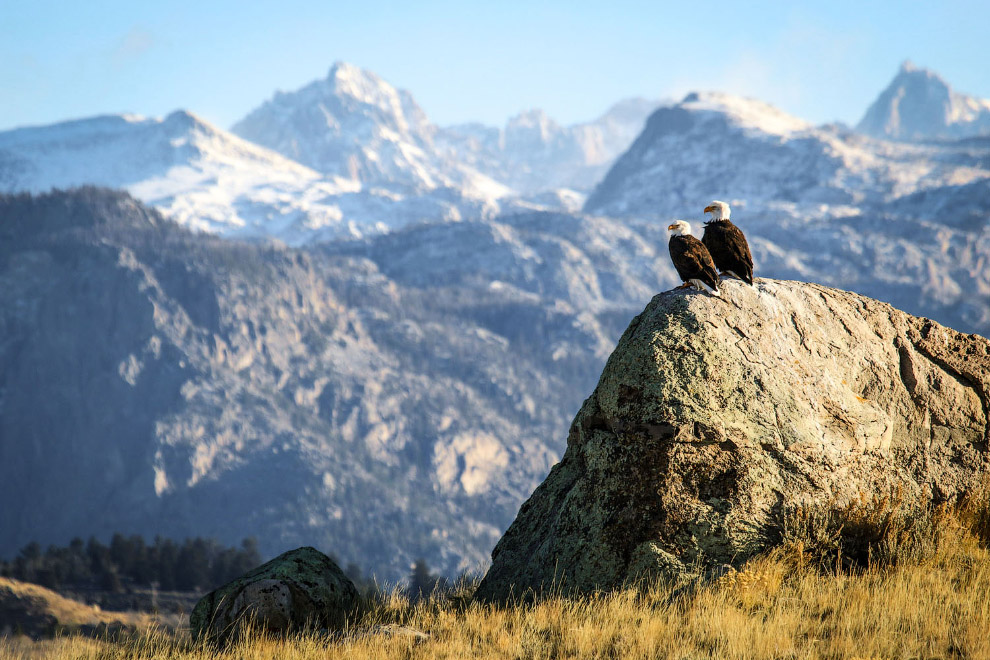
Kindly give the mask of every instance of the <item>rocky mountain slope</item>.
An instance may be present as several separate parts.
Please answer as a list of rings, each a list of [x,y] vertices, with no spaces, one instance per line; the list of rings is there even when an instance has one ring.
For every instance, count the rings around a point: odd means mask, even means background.
[[[551,587],[587,593],[648,579],[676,578],[694,570],[741,562],[781,538],[780,521],[786,507],[842,505],[864,494],[899,494],[907,501],[953,501],[990,474],[990,339],[964,335],[861,296],[808,283],[762,279],[752,287],[738,281],[724,282],[721,299],[694,292],[672,291],[659,294],[629,325],[608,361],[597,386],[570,426],[565,456],[526,503],[493,552],[493,564],[476,594],[479,599],[501,601]]]
[[[266,554],[310,543],[387,577],[398,578],[419,555],[447,574],[480,564],[522,501],[560,455],[558,440],[630,315],[654,291],[675,280],[668,264],[655,258],[664,245],[653,244],[617,223],[542,213],[515,216],[510,224],[480,221],[427,227],[306,252],[265,244],[250,245],[187,232],[123,194],[85,188],[77,192],[0,198],[0,479],[0,553],[8,556],[30,540],[62,543],[77,535],[124,533],[215,536],[228,543],[256,535]]]
[[[874,137],[899,140],[949,139],[983,135],[990,135],[990,99],[981,99],[957,92],[935,72],[914,65],[906,60],[890,84],[867,110],[857,127],[858,131]]]

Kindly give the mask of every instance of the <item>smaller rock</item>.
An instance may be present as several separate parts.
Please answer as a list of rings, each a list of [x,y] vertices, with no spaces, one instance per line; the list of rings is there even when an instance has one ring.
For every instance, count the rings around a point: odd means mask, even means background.
[[[203,597],[196,605],[190,617],[190,626],[193,639],[204,638],[221,645],[236,637],[242,625],[248,623],[268,633],[281,634],[306,628],[340,631],[358,605],[358,593],[352,582],[330,558],[311,547],[303,547],[283,554]]]

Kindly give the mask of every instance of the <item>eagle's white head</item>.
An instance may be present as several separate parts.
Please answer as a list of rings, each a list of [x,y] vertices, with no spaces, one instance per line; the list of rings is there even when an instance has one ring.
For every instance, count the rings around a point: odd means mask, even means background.
[[[682,220],[678,220],[668,226],[668,230],[675,236],[686,235],[691,235],[691,225],[686,221]]]
[[[730,208],[728,204],[721,201],[715,200],[705,207],[704,212],[707,213],[711,213],[711,221],[730,220]]]

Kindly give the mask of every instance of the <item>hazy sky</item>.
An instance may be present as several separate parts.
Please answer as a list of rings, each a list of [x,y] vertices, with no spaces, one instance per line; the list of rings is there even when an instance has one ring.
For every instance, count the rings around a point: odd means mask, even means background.
[[[570,0],[555,2],[331,1],[127,0],[0,0],[0,129],[105,113],[131,112],[156,117],[182,107],[226,128],[278,90],[292,90],[325,75],[336,59],[374,71],[388,81],[411,92],[433,121],[442,124],[478,120],[498,125],[520,110],[539,107],[563,124],[591,119],[624,96],[677,97],[693,89],[715,89],[758,97],[807,120],[856,122],[906,58],[937,71],[958,90],[990,99],[989,2],[936,0],[889,2],[830,0],[822,2],[640,2],[617,0],[595,3]]]

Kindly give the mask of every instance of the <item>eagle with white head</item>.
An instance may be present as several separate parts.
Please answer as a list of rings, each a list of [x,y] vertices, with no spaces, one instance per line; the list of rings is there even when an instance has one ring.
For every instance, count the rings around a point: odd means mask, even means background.
[[[712,296],[721,297],[718,289],[719,279],[713,259],[705,245],[691,234],[691,228],[689,223],[680,219],[667,227],[671,234],[668,245],[671,259],[673,264],[684,284],[677,288],[692,286],[699,290],[707,290]]]
[[[753,284],[753,260],[747,240],[741,230],[730,221],[730,206],[722,201],[714,200],[703,211],[711,214],[711,220],[705,224],[702,242],[708,250],[718,269],[722,274],[731,275],[751,285]]]

